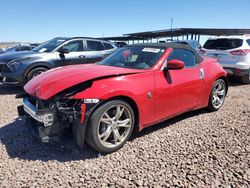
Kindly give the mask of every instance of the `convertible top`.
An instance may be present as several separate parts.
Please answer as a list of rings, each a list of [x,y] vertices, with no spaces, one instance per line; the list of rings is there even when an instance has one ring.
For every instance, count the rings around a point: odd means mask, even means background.
[[[195,50],[188,45],[184,44],[169,42],[167,43],[144,43],[128,45],[129,46],[135,46],[135,47],[137,46],[157,48],[168,48],[179,49],[183,49],[188,50],[193,52],[196,58],[196,63],[200,63],[203,59]]]

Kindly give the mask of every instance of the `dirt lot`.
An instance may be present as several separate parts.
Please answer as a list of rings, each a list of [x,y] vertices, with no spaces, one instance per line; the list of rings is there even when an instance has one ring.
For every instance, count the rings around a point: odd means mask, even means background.
[[[223,108],[217,112],[209,113],[205,110],[201,110],[185,114],[147,129],[143,131],[133,138],[119,151],[105,156],[101,155],[86,145],[82,151],[76,150],[70,141],[65,147],[55,147],[42,144],[27,130],[23,119],[17,117],[16,106],[22,102],[14,98],[15,88],[0,87],[0,187],[90,187],[144,187],[148,186],[155,187],[168,187],[172,186],[183,187],[250,187],[250,85],[240,85],[236,83],[231,86]]]

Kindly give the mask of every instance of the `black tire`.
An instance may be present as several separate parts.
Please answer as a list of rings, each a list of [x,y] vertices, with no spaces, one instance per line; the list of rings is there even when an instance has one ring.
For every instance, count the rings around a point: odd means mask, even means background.
[[[48,69],[44,67],[38,67],[33,69],[28,73],[28,74],[26,78],[26,82],[27,82],[33,78],[33,77],[37,76],[37,75],[42,73],[43,72],[47,71]]]
[[[131,107],[127,102],[120,100],[113,100],[105,103],[96,109],[91,116],[88,123],[85,136],[86,140],[87,143],[96,150],[102,153],[110,153],[115,151],[121,148],[126,142],[130,137],[133,131],[135,122],[134,113],[133,109]],[[114,111],[114,107],[116,110],[119,105],[122,109],[124,107],[121,117],[117,119],[117,123],[120,120],[120,121],[124,121],[126,120],[121,120],[119,119],[124,117],[128,115],[131,120],[129,124],[130,128],[120,127],[118,127],[118,123],[116,129],[118,130],[120,138],[124,135],[123,141],[119,140],[120,142],[119,144],[115,143],[112,145],[108,146],[103,143],[107,140],[113,143],[112,138],[115,140],[114,134],[115,135],[113,128],[114,129],[115,129],[113,124],[111,125],[106,124],[101,121],[101,117],[103,119],[108,119],[107,122],[109,118],[104,118],[105,113],[109,114],[109,115],[110,119],[114,119],[116,116],[118,112],[117,111],[119,110]],[[100,137],[104,132],[108,132],[108,128],[111,133],[109,133],[110,136],[104,141],[102,141]],[[124,133],[121,135],[119,131],[122,131],[124,128]],[[101,129],[103,131],[100,133]],[[112,112],[111,114],[110,116],[110,112]],[[115,115],[114,117],[111,115]],[[116,138],[116,142],[118,141]],[[113,122],[116,121],[115,119]]]
[[[219,79],[214,82],[216,83],[214,83],[210,93],[208,107],[207,107],[209,111],[216,111],[220,109],[224,102],[226,96],[227,90],[227,86],[224,80],[223,79]],[[223,96],[221,95],[216,94],[216,95],[220,100],[221,98],[221,103],[217,105],[213,101],[215,93],[215,90],[219,83],[220,84],[221,84],[224,90],[224,94]]]
[[[241,78],[241,82],[244,84],[250,84],[250,69],[249,67],[248,75],[242,76]]]

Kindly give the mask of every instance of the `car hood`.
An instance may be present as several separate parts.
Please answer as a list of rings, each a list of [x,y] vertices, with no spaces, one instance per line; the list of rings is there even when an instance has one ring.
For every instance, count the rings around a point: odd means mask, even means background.
[[[110,76],[119,76],[129,74],[133,74],[138,73],[145,72],[145,70],[140,70],[123,68],[107,66],[95,64],[88,64],[86,65],[75,65],[63,67],[59,67],[45,72],[39,75],[31,80],[24,86],[24,90],[29,94],[34,96],[35,95],[41,99],[46,100],[64,90],[81,83],[95,79],[106,78]]]
[[[9,61],[16,60],[22,60],[38,56],[42,55],[40,54],[42,53],[31,51],[23,51],[19,52],[11,52],[0,54],[0,62],[3,62],[8,63]]]

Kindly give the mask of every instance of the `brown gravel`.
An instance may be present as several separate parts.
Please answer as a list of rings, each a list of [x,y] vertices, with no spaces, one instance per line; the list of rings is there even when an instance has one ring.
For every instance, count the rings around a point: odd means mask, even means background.
[[[28,132],[23,119],[17,117],[16,107],[22,101],[14,99],[13,88],[0,87],[0,187],[138,187],[217,187],[250,187],[250,85],[244,85],[234,84],[230,89],[224,105],[218,112],[208,113],[205,109],[185,114],[142,131],[117,152],[102,156],[86,145],[82,151],[76,150],[70,142],[64,147],[44,145]]]

